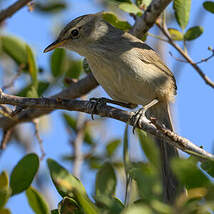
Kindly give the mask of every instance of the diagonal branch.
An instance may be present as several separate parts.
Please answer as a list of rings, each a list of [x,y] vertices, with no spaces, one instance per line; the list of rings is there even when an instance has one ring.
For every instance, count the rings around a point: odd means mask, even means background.
[[[11,16],[15,13],[20,9],[33,0],[19,0],[17,1],[6,9],[2,10],[0,13],[0,23]]]
[[[88,113],[90,114],[94,110],[94,113],[99,115],[103,117],[107,117],[115,119],[133,125],[134,121],[132,122],[133,112],[129,112],[116,108],[106,105],[99,104],[94,108],[94,103],[87,101],[77,100],[73,100],[54,98],[28,98],[15,96],[6,94],[0,91],[0,104],[8,104],[18,106],[24,108],[35,108],[51,110],[58,109],[62,109],[72,111],[78,111]],[[209,159],[214,160],[214,155],[207,152],[201,148],[197,146],[188,140],[165,128],[161,125],[157,125],[148,120],[146,117],[142,117],[142,119],[138,127],[151,134],[158,137],[187,153],[193,155],[200,157],[202,159]],[[14,117],[14,121],[18,118]]]
[[[133,27],[129,32],[139,38],[142,38],[147,31],[153,26],[160,15],[169,4],[172,0],[153,0],[149,6],[147,8],[141,17],[136,16],[136,21]]]
[[[69,87],[63,90],[59,93],[51,97],[54,98],[58,98],[58,97],[66,99],[72,99],[80,97],[87,93],[96,87],[97,87],[98,83],[97,82],[93,76],[90,72],[86,77],[82,79],[77,82],[73,82]],[[8,117],[4,117],[0,118],[0,128],[4,129],[5,130],[10,128],[13,127],[19,123],[32,121],[32,120],[45,114],[49,114],[52,110],[42,109],[27,109],[17,114],[16,115],[16,120],[14,120]]]
[[[202,78],[205,82],[207,84],[213,88],[214,88],[214,82],[211,80],[210,80],[208,76],[207,77],[198,65],[197,65],[198,63],[193,62],[193,60],[182,50],[183,49],[179,47],[172,39],[167,29],[157,22],[156,23],[156,24],[158,27],[167,38],[169,43],[181,54],[184,58],[197,72]]]

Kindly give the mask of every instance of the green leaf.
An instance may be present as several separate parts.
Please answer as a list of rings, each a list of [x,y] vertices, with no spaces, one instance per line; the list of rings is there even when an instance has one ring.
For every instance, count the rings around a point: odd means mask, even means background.
[[[113,0],[116,2],[126,2],[131,3],[131,0]]]
[[[11,36],[1,36],[0,38],[2,49],[7,55],[8,55],[19,65],[24,64],[22,65],[27,65],[27,54],[25,46],[25,43],[19,39],[15,37]]]
[[[0,175],[0,189],[4,188],[8,188],[9,180],[8,175],[6,171],[3,171]]]
[[[202,169],[207,172],[210,176],[214,177],[214,161],[212,161],[206,160],[208,161],[203,161],[200,166],[201,166]]]
[[[38,89],[37,92],[39,97],[41,97],[48,88],[50,84],[49,82],[45,81],[39,81],[38,85]]]
[[[37,91],[36,87],[32,85],[27,92],[26,96],[32,98],[38,98],[39,97]]]
[[[178,178],[182,184],[186,186],[186,188],[191,189],[189,188],[203,187],[209,185],[210,183],[209,179],[205,176],[203,172],[197,167],[197,161],[196,161],[192,159],[173,159],[172,162],[172,168],[175,174]]]
[[[66,77],[77,79],[78,79],[81,73],[82,69],[82,62],[80,60],[76,60],[68,59],[69,60],[68,63],[69,63],[68,68],[66,72]]]
[[[138,163],[136,164],[132,164],[132,167],[130,167],[129,173],[132,178],[136,181],[138,189],[137,189],[139,194],[144,201],[147,202],[151,201],[155,199],[161,195],[161,182],[159,172],[159,170],[149,163]]]
[[[141,147],[149,161],[157,168],[160,168],[160,155],[157,147],[155,143],[151,137],[145,132],[139,129],[137,129],[137,131],[139,138]]]
[[[0,209],[0,214],[11,214],[10,210],[6,208],[2,208],[4,209]]]
[[[98,197],[101,195],[112,196],[115,194],[116,184],[116,176],[113,168],[111,164],[107,162],[108,163],[103,164],[103,165],[99,170],[97,173],[96,178],[96,196]]]
[[[38,170],[39,166],[39,159],[37,155],[33,153],[29,153],[31,154],[28,154],[21,159],[14,168],[11,174],[10,179],[10,186],[12,190],[12,195],[14,195],[20,193],[28,188],[31,184]]]
[[[70,214],[68,213],[77,214],[84,214],[83,212],[75,200],[71,198],[67,197],[65,197],[58,205],[58,213],[65,214]]]
[[[76,188],[81,194],[86,194],[86,192],[84,187],[80,181],[79,179],[72,175],[64,168],[55,161],[51,159],[49,159],[47,160],[48,166],[52,180],[57,190],[62,197],[68,196],[72,197],[74,196],[73,192]]]
[[[6,187],[8,188],[3,187],[5,188],[0,188],[0,209],[4,207],[6,204],[11,194],[11,192],[10,188]]]
[[[212,1],[207,1],[203,3],[203,7],[208,11],[212,13],[214,13],[214,2]]]
[[[32,49],[26,44],[26,48],[28,63],[30,75],[31,75],[32,83],[35,89],[37,90],[38,84],[37,75],[38,71],[34,56]]]
[[[65,69],[65,61],[66,53],[64,49],[60,48],[56,48],[53,52],[50,59],[50,63],[52,75],[55,77],[59,77],[60,75],[64,73]]]
[[[190,12],[191,6],[191,0],[174,0],[174,4],[173,7],[175,12],[175,16],[178,24],[179,24],[183,31],[185,29],[188,23],[189,19]]]
[[[203,32],[203,28],[200,26],[197,26],[189,28],[185,34],[184,35],[184,39],[188,41],[193,40],[199,37]]]
[[[66,113],[63,114],[64,120],[66,123],[66,125],[73,129],[75,132],[76,130],[77,123],[75,118],[70,115]]]
[[[106,145],[106,149],[107,155],[108,157],[112,157],[112,156],[115,152],[118,147],[121,143],[121,140],[120,139],[116,139],[111,141]]]
[[[55,210],[51,210],[51,214],[60,214],[58,211],[58,209],[53,209]]]
[[[81,194],[80,192],[76,190],[75,193],[76,198],[77,198],[79,203],[83,209],[85,214],[98,214],[101,212],[98,212],[98,210],[95,206],[89,199],[85,194]]]
[[[37,214],[47,214],[51,213],[49,211],[48,205],[41,194],[35,189],[33,187],[29,187],[26,191],[26,195],[28,200],[28,202],[33,211]]]
[[[153,214],[154,212],[146,205],[130,205],[132,206],[128,206],[122,213],[123,214]]]
[[[129,145],[128,138],[128,124],[127,124],[125,129],[123,143],[123,160],[126,176],[127,179],[128,177],[128,171],[130,166],[130,162],[128,150],[128,143]]]
[[[61,1],[55,2],[57,1],[53,2],[43,3],[44,4],[39,3],[35,3],[35,10],[39,12],[46,13],[46,14],[49,13],[55,13],[60,12],[65,9],[66,9],[67,6],[65,1],[59,0]]]
[[[116,15],[110,12],[103,12],[103,18],[104,20],[112,25],[117,28],[123,30],[128,30],[132,27],[131,26],[128,22],[119,20]]]
[[[172,39],[178,41],[182,41],[183,39],[183,34],[179,31],[176,29],[172,28],[168,28],[168,30],[170,34]]]
[[[119,3],[119,8],[124,11],[128,13],[132,13],[140,16],[141,14],[142,16],[142,12],[135,4],[131,3],[121,3],[120,5]]]

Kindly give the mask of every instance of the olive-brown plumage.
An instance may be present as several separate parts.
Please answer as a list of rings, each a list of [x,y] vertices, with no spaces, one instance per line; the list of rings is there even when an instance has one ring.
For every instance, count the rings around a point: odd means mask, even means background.
[[[176,93],[176,84],[175,79],[172,73],[166,65],[162,61],[158,55],[153,49],[137,38],[130,34],[122,31],[114,27],[103,19],[102,13],[97,13],[78,17],[68,24],[60,33],[56,41],[45,49],[45,53],[57,47],[64,47],[78,53],[86,58],[95,77],[99,83],[113,100],[145,106],[157,98],[158,102],[147,111],[147,115],[155,117],[168,128],[173,130],[169,112],[169,103],[173,100]],[[169,160],[173,157],[178,155],[177,151],[175,148],[159,139],[155,139],[160,148],[162,167],[162,173],[164,189],[164,200],[167,202],[173,202],[177,193],[178,183],[169,166]]]

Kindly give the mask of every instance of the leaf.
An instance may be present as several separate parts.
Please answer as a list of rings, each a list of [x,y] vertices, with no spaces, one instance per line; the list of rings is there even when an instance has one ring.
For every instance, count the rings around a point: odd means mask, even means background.
[[[9,180],[8,175],[6,171],[3,171],[0,175],[0,189],[4,188],[8,188]]]
[[[36,87],[32,85],[27,92],[26,96],[32,98],[38,98],[39,97],[37,91]]]
[[[66,2],[61,0],[61,1],[56,2],[52,2],[48,3],[50,2],[44,4],[43,2],[43,4],[39,3],[35,3],[35,10],[39,11],[37,12],[48,13],[55,13],[60,12],[65,9],[66,9],[67,5],[66,6]]]
[[[106,162],[99,170],[97,173],[96,178],[96,188],[95,186],[96,196],[98,197],[101,195],[112,196],[115,194],[116,184],[116,176],[114,170],[112,166],[109,162]]]
[[[116,2],[126,2],[131,3],[131,0],[113,0]]]
[[[118,147],[121,143],[121,140],[120,139],[116,139],[111,141],[106,145],[106,149],[107,155],[108,157],[112,157],[112,156],[115,152]]]
[[[142,16],[142,12],[135,4],[131,3],[121,3],[120,5],[119,3],[119,8],[124,11],[128,13],[132,13],[140,16],[141,14]]]
[[[200,26],[197,26],[189,28],[185,34],[184,35],[184,39],[188,41],[193,40],[199,37],[203,32],[203,28]]]
[[[39,159],[37,155],[33,153],[30,153],[22,158],[17,164],[14,168],[11,174],[10,179],[10,186],[12,190],[12,195],[14,195],[20,193],[28,188],[31,184],[38,170],[39,166]]]
[[[65,197],[58,205],[58,210],[59,212],[58,213],[64,214],[68,213],[67,214],[71,213],[74,214],[84,214],[82,210],[80,208],[76,201],[74,199],[67,197]]]
[[[0,188],[0,209],[4,207],[6,204],[11,194],[11,192],[10,188],[6,187],[8,188],[3,187],[5,188]]]
[[[202,169],[207,172],[210,176],[214,177],[214,161],[212,161],[206,160],[208,161],[203,161],[200,166],[201,166]]]
[[[4,209],[0,209],[0,214],[11,214],[10,210],[6,208],[2,208]]]
[[[176,29],[172,28],[168,28],[168,30],[170,34],[172,39],[178,41],[182,41],[183,39],[183,34],[179,31]]]
[[[212,13],[214,13],[214,2],[212,1],[207,1],[203,3],[203,7],[208,11]]]
[[[76,190],[75,193],[76,198],[77,198],[79,203],[83,209],[85,214],[97,214],[101,212],[98,212],[98,210],[95,206],[89,199],[85,194],[81,194],[80,192]]]
[[[128,150],[128,143],[129,145],[128,138],[128,125],[127,123],[124,134],[123,147],[123,160],[126,176],[127,179],[128,177],[128,171],[130,164],[130,162]]]
[[[185,29],[188,23],[189,19],[190,12],[191,6],[191,0],[174,0],[174,4],[173,6],[175,14],[176,19],[178,24],[179,24],[183,31]]]
[[[49,208],[47,203],[44,199],[42,195],[35,189],[33,187],[29,187],[26,191],[26,195],[28,200],[28,202],[33,211],[37,214],[49,214],[50,212],[49,213]]]
[[[7,172],[3,171],[0,175],[0,209],[4,207],[8,200],[10,196],[11,192],[11,191],[8,185],[9,183],[8,175]]]
[[[37,75],[38,71],[34,56],[32,49],[26,44],[26,48],[28,63],[30,75],[31,75],[32,83],[35,89],[37,90],[38,84]]]
[[[132,205],[130,206],[129,206],[125,209],[124,210],[122,213],[123,214],[150,214],[155,213],[146,205]]]
[[[172,168],[175,174],[183,185],[185,185],[187,189],[195,188],[199,187],[203,187],[209,185],[210,183],[209,179],[205,176],[203,172],[197,167],[197,161],[196,161],[192,159],[173,159],[172,162]]]
[[[55,77],[59,77],[65,70],[65,61],[66,53],[64,49],[60,48],[56,48],[53,52],[50,59],[50,63],[52,75]]]
[[[116,15],[110,12],[103,12],[103,18],[104,20],[112,25],[117,28],[123,30],[128,30],[132,27],[131,26],[128,22],[119,20]]]
[[[64,168],[55,161],[51,159],[49,159],[47,160],[48,166],[52,180],[57,190],[62,197],[68,196],[72,197],[74,196],[73,192],[74,192],[76,188],[81,194],[86,194],[85,188],[84,187],[80,181],[79,179],[72,175]]]
[[[25,43],[19,39],[15,37],[11,36],[1,36],[0,38],[2,49],[5,53],[13,59],[18,65],[23,64],[23,65],[27,65],[27,54],[25,46]]]
[[[53,209],[55,210],[51,210],[51,214],[60,214],[58,211],[58,209]]]
[[[41,97],[48,88],[50,84],[49,82],[45,81],[39,81],[38,86],[38,91],[37,89],[38,97]]]
[[[64,120],[66,123],[66,125],[73,129],[75,132],[76,130],[77,123],[75,118],[70,115],[66,113],[63,114]]]
[[[155,143],[151,137],[149,136],[143,131],[139,129],[137,129],[137,131],[139,138],[141,147],[146,156],[150,162],[151,163],[157,168],[160,168],[160,155],[157,147]]]
[[[82,69],[82,62],[79,60],[72,60],[70,58],[68,62],[69,64],[68,68],[66,72],[66,77],[77,79],[78,79],[81,73]]]

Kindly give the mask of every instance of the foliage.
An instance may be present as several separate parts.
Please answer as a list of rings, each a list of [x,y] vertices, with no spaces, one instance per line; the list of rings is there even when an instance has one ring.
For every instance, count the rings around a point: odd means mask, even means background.
[[[6,207],[8,200],[14,200],[14,195],[25,192],[26,199],[33,212],[37,214],[58,213],[90,214],[105,213],[118,214],[159,213],[168,214],[176,212],[184,213],[214,213],[214,186],[213,182],[214,172],[214,163],[210,161],[205,161],[200,164],[193,156],[186,159],[174,159],[171,164],[174,172],[182,185],[186,187],[188,194],[180,193],[173,205],[165,204],[162,200],[162,192],[160,170],[160,155],[153,140],[145,132],[137,130],[139,149],[147,159],[132,159],[133,155],[130,149],[132,142],[129,138],[128,124],[125,129],[123,139],[113,138],[107,141],[100,140],[97,134],[103,120],[96,122],[88,121],[86,117],[81,127],[79,125],[79,116],[72,113],[62,113],[61,118],[69,135],[73,152],[75,140],[82,134],[82,141],[84,149],[83,154],[84,167],[89,171],[97,175],[94,185],[93,195],[87,193],[87,189],[77,177],[59,163],[50,158],[46,160],[49,171],[49,176],[61,198],[54,210],[50,211],[47,198],[35,188],[39,183],[34,181],[40,176],[38,173],[40,161],[38,156],[33,153],[25,155],[16,165],[9,176],[5,170],[0,173],[0,214],[7,214],[11,211]],[[91,72],[87,62],[71,55],[63,49],[56,49],[49,55],[48,69],[40,68],[36,55],[30,45],[16,36],[4,34],[0,36],[0,51],[2,64],[8,61],[15,67],[14,73],[20,72],[21,86],[15,92],[18,96],[33,97],[39,97],[46,96],[49,91],[65,88],[80,78],[86,73]],[[184,48],[187,41],[191,42],[204,35],[202,26],[188,26],[191,12],[191,0],[174,0],[173,7],[173,18],[172,27],[167,26],[171,39],[176,42],[183,42]],[[152,0],[114,0],[118,9],[127,15],[131,14],[135,18],[142,15]],[[67,9],[67,1],[36,1],[34,5],[35,13],[53,16]],[[128,21],[122,20],[113,12],[103,12],[103,18],[118,29],[128,32],[132,26]],[[208,11],[211,16],[214,12],[214,2],[205,0],[202,4],[204,13]],[[74,164],[77,158],[75,152],[63,155],[62,160]],[[103,149],[100,153],[96,150],[99,144],[103,144]],[[43,78],[44,72],[49,78]],[[121,200],[117,197],[118,191],[120,196]],[[18,142],[20,138],[14,137]],[[121,152],[121,156],[117,155]]]

